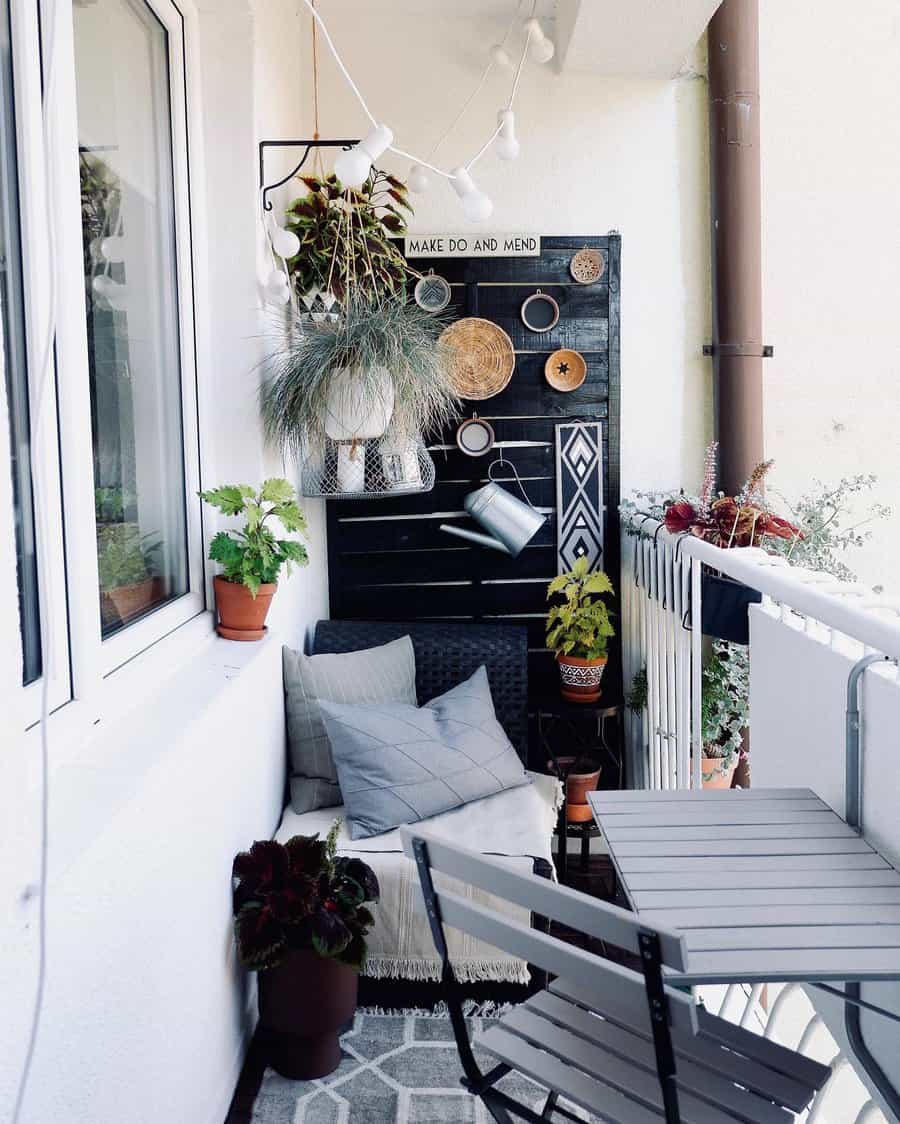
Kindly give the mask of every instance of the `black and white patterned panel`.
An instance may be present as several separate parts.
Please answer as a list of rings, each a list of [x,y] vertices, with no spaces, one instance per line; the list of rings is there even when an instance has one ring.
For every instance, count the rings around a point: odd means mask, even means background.
[[[573,422],[556,426],[557,542],[559,572],[569,571],[579,557],[587,556],[592,568],[602,566],[604,545],[602,422]]]

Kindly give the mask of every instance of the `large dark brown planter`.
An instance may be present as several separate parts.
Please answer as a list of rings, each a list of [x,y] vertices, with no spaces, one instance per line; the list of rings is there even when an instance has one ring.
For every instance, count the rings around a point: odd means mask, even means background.
[[[295,951],[279,966],[258,972],[258,1000],[260,1020],[260,1037],[269,1063],[280,1075],[293,1079],[311,1080],[326,1076],[336,1069],[341,1057],[339,1034],[350,1022],[356,1010],[358,977],[354,970],[332,959],[320,957],[311,950]]]
[[[243,641],[254,641],[262,639],[266,633],[265,621],[273,597],[277,589],[277,583],[261,584],[255,598],[243,584],[229,581],[220,576],[215,576],[214,585],[219,621],[217,628],[219,635],[227,639]]]

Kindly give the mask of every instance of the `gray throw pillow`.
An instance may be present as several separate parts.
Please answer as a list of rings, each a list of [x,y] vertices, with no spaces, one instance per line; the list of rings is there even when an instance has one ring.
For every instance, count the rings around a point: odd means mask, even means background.
[[[421,708],[399,703],[359,706],[330,702],[320,703],[342,791],[351,838],[358,839],[384,832],[401,824],[415,822],[503,790],[531,783],[519,758],[495,715],[486,669],[482,666],[466,681]]]
[[[414,649],[410,637],[406,636],[378,647],[349,653],[326,653],[308,656],[283,647],[283,673],[290,768],[291,806],[298,813],[340,804],[342,799],[328,738],[321,716],[319,702],[325,700],[354,704],[400,702],[414,707],[416,702]]]

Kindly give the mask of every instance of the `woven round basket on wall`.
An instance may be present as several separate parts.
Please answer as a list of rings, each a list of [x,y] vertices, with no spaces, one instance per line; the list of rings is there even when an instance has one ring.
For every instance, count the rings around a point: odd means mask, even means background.
[[[506,332],[493,322],[478,317],[467,317],[459,320],[447,327],[440,336],[439,343],[444,352],[454,387],[460,397],[471,400],[483,400],[500,393],[510,381],[515,365],[515,357],[512,341]]]

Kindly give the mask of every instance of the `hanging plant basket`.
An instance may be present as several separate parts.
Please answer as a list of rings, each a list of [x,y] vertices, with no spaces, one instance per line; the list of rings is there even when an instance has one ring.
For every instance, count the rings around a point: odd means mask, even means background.
[[[704,569],[702,577],[701,606],[701,629],[704,635],[744,645],[749,644],[749,605],[761,602],[761,593],[729,577],[712,573]]]
[[[366,441],[326,441],[302,462],[301,491],[304,496],[331,499],[371,499],[428,492],[433,489],[436,475],[434,461],[419,438],[405,438],[389,432],[379,439]]]

